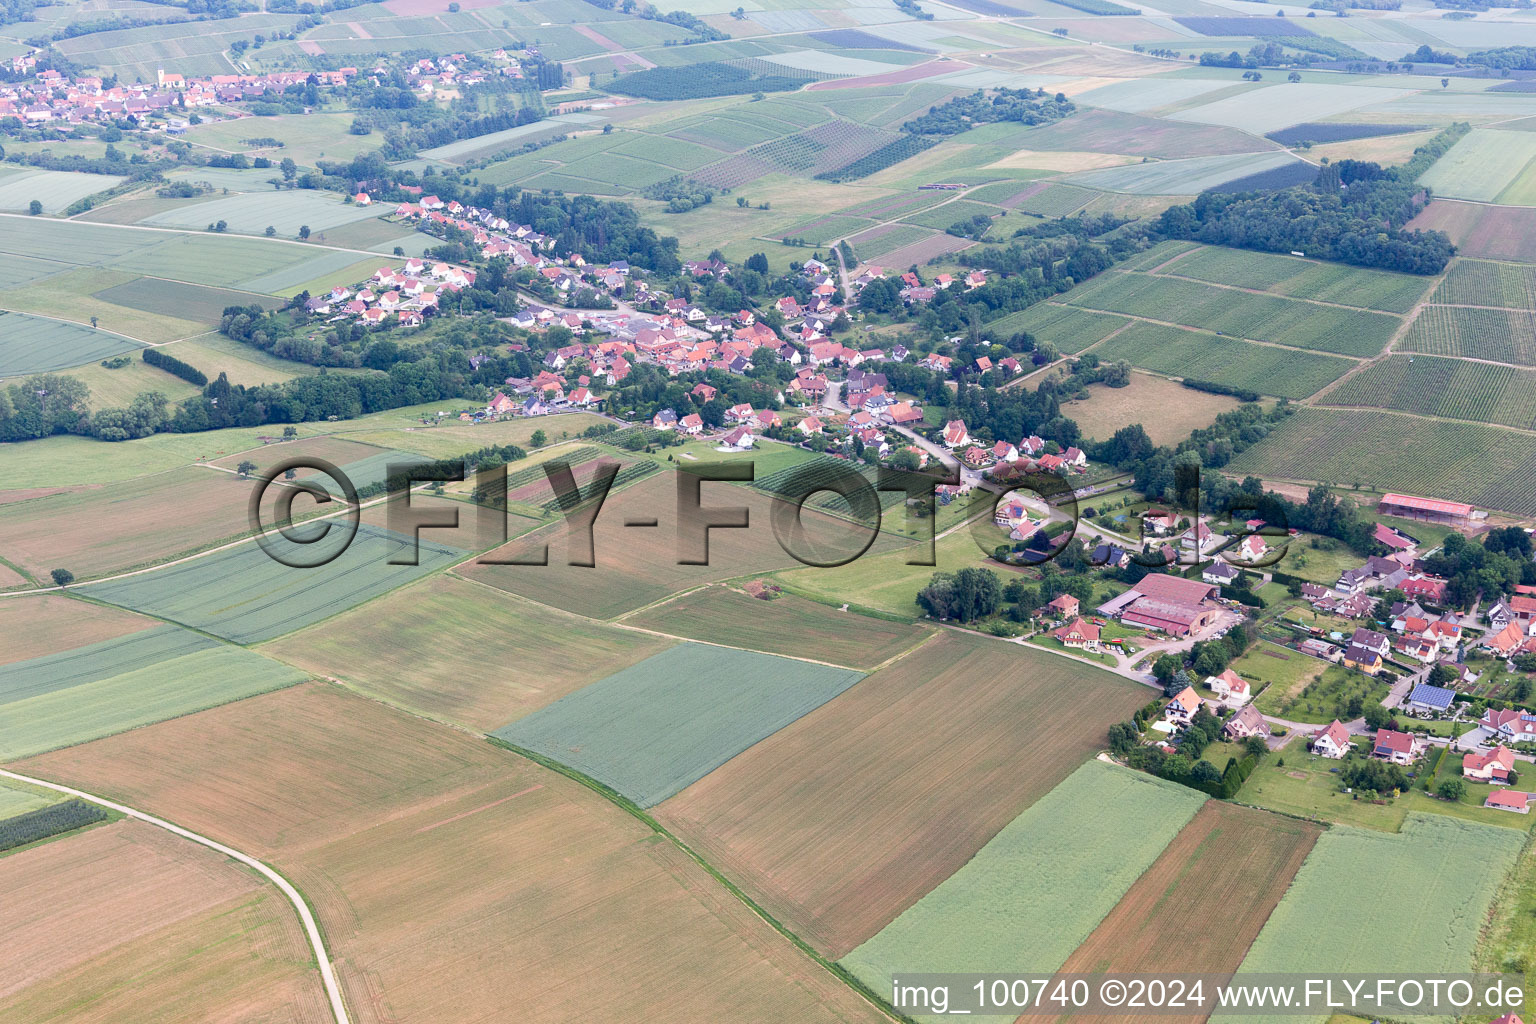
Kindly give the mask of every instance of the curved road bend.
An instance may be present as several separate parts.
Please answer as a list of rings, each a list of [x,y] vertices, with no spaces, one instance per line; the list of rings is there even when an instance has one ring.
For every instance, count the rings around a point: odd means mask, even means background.
[[[148,814],[88,793],[0,768],[0,776],[82,799],[171,832],[183,838],[221,853],[257,871],[277,886],[289,900],[301,919],[317,963],[331,1006],[336,1024],[351,1024],[317,924],[308,906],[297,890],[277,872],[258,860],[213,840]]]

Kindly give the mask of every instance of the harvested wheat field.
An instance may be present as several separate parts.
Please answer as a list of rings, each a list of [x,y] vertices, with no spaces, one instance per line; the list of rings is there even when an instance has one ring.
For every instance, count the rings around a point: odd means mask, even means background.
[[[948,877],[1019,813],[1072,772],[1103,740],[1106,728],[1146,702],[1144,689],[1101,670],[1001,642],[947,632],[738,756],[657,808],[657,815],[794,931],[834,959],[847,953]]]
[[[139,616],[133,613],[53,593],[44,593],[0,600],[0,636],[5,637],[5,644],[0,649],[0,664],[10,664],[115,638],[161,625],[158,621]]]
[[[1062,967],[1063,973],[1221,973],[1235,971],[1322,831],[1319,825],[1214,800],[1206,803]],[[1124,1016],[1071,1016],[1074,1023],[1113,1024]],[[1204,1014],[1166,1017],[1170,1024],[1196,1024],[1206,1018]]]
[[[488,732],[667,648],[673,641],[596,623],[452,576],[438,575],[267,645],[262,651],[406,709]]]
[[[98,788],[271,860],[310,900],[330,943],[354,1022],[505,1020],[513,995],[519,1022],[606,1020],[881,1022],[880,1014],[760,920],[686,856],[635,818],[573,781],[480,740],[326,685],[315,684],[245,701],[36,759],[25,770]]]
[[[8,966],[0,982],[0,1019],[12,1021],[67,1020],[74,1024],[129,1020],[150,1023],[238,1020],[325,1024],[332,1018],[294,909],[274,887],[224,856],[146,824],[127,819],[0,859],[0,903],[6,907],[6,928],[0,931],[0,961]]]

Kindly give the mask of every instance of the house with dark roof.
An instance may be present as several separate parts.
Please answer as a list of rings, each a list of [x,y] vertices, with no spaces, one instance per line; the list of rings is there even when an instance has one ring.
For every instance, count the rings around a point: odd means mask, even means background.
[[[1249,704],[1242,707],[1223,724],[1222,731],[1224,738],[1230,741],[1245,739],[1254,736],[1268,739],[1271,734],[1270,727],[1256,707]]]
[[[1403,706],[1412,713],[1427,715],[1446,712],[1452,705],[1456,691],[1427,683],[1419,683],[1413,688]]]

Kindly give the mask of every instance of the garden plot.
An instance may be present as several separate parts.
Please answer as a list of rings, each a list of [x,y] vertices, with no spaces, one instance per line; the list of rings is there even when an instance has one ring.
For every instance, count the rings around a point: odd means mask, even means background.
[[[677,646],[576,692],[492,734],[577,769],[646,807],[660,802],[847,689],[863,677],[860,672],[738,650],[690,643]]]

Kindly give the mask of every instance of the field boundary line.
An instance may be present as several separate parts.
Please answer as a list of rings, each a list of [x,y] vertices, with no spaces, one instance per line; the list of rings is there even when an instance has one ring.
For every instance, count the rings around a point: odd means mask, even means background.
[[[6,306],[0,306],[0,310],[20,315],[30,316],[53,321],[72,324],[88,328],[94,332],[108,334],[125,339],[136,345],[144,347],[155,347],[155,343],[144,341],[125,334],[107,329],[91,326],[88,321],[79,321],[66,318],[16,309]]]
[[[558,773],[588,788],[646,825],[670,842],[723,886],[755,915],[792,943],[798,949],[846,985],[887,1018],[907,1024],[915,1024],[910,1017],[897,1013],[876,993],[844,968],[821,954],[802,938],[770,914],[742,889],[643,808],[615,790],[575,769],[494,736],[485,736],[489,743]]]
[[[1365,356],[1354,355],[1321,349],[1308,348],[1231,334],[1219,334],[1212,329],[1091,306],[1075,302],[1072,308],[1116,316],[1214,337],[1224,337],[1254,345],[1347,360],[1357,363],[1364,363],[1378,358],[1380,354]],[[1356,309],[1356,307],[1337,307],[1347,309]],[[1398,316],[1395,314],[1379,314],[1386,316]],[[1366,312],[1379,312],[1374,310],[1362,310]],[[1101,339],[1100,344],[1106,339]]]
[[[289,881],[274,869],[257,859],[209,838],[146,813],[86,792],[0,768],[0,776],[42,787],[87,801],[170,832],[182,838],[211,849],[254,869],[278,887],[296,910],[307,934],[331,1007],[336,1024],[350,1024],[350,1020],[317,922],[304,897]]]

